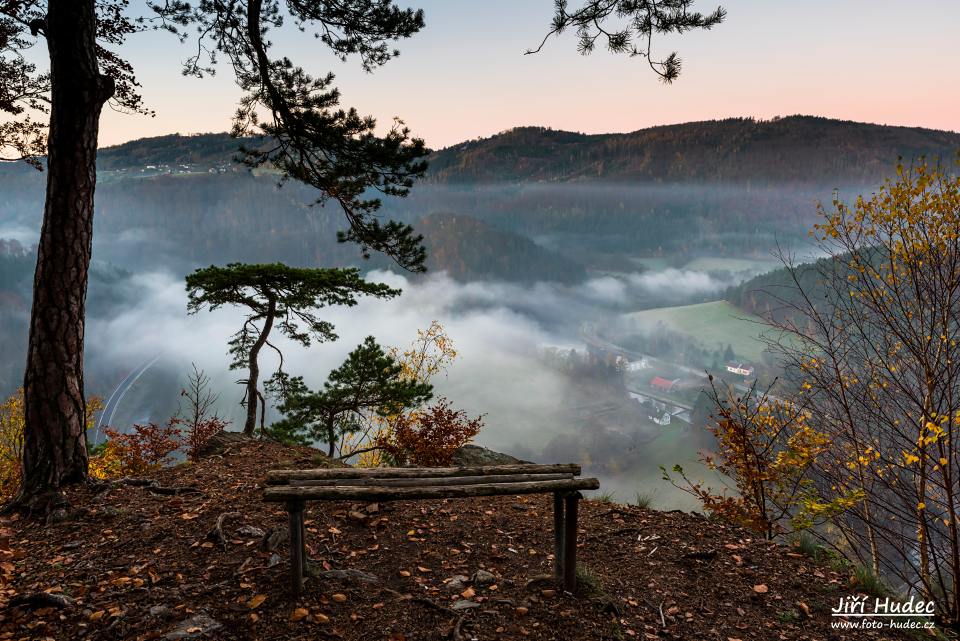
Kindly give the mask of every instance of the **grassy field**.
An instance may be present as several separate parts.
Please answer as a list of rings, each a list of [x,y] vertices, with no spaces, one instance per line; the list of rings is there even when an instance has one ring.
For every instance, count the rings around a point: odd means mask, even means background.
[[[772,259],[750,259],[719,257],[700,257],[694,259],[684,266],[684,269],[700,271],[719,271],[740,272],[744,271],[757,272],[764,272],[776,269],[782,266],[780,262]]]
[[[693,259],[681,265],[669,257],[633,257],[631,261],[642,268],[653,271],[663,270],[672,267],[685,270],[713,272],[725,271],[734,273],[746,271],[760,273],[776,269],[782,266],[780,262],[771,258],[737,258],[713,256],[702,256]]]
[[[710,470],[699,461],[697,439],[678,422],[670,426],[664,427],[659,435],[647,444],[637,466],[613,475],[599,474],[601,482],[601,493],[613,493],[613,501],[624,503],[634,503],[638,494],[650,497],[654,508],[661,510],[681,509],[686,511],[703,509],[701,503],[692,496],[674,487],[662,478],[661,465],[670,471],[678,463],[693,481],[703,481],[719,491],[724,488],[723,480],[717,472]]]
[[[662,322],[671,330],[690,336],[707,348],[714,349],[719,345],[725,347],[729,343],[738,357],[754,361],[759,361],[764,345],[759,338],[765,328],[760,323],[760,319],[745,312],[724,300],[700,304],[660,308],[627,314],[627,318],[651,325]]]

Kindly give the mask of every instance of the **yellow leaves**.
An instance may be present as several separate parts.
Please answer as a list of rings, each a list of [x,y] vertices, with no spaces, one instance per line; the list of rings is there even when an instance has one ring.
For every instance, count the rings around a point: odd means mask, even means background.
[[[920,458],[914,454],[904,450],[902,453],[905,465],[910,465],[914,463],[919,462]]]
[[[4,502],[16,492],[19,486],[25,423],[24,410],[24,393],[22,388],[0,405],[0,503]],[[98,397],[91,397],[86,400],[85,428],[89,430],[93,428],[95,416],[103,407],[102,399]]]
[[[925,508],[925,502],[922,502],[922,501],[917,504],[917,510],[924,510]]]

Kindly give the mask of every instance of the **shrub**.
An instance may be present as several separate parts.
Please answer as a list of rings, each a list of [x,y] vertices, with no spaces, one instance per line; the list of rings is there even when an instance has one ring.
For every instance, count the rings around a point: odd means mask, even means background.
[[[398,464],[411,463],[424,466],[445,466],[451,463],[455,450],[473,440],[483,426],[482,415],[470,420],[464,410],[450,410],[450,401],[441,397],[435,404],[422,411],[411,414],[403,414],[395,418],[390,435],[381,445],[391,459]]]
[[[108,438],[100,455],[91,459],[90,471],[93,476],[103,479],[124,476],[134,476],[159,469],[172,460],[171,454],[180,448],[180,430],[173,421],[164,426],[153,423],[134,425],[132,433],[122,434],[106,427],[104,431]]]
[[[664,480],[697,498],[708,513],[728,522],[751,529],[771,539],[785,531],[808,529],[849,508],[863,497],[857,492],[844,493],[829,500],[822,499],[810,471],[816,460],[828,450],[831,440],[810,425],[804,407],[772,396],[768,392],[758,393],[755,387],[740,397],[734,388],[727,388],[725,398],[721,396],[710,377],[712,392],[710,396],[718,413],[707,428],[716,438],[716,452],[701,454],[701,462],[734,482],[737,492],[733,495],[712,489],[704,482],[690,479],[680,465],[673,466],[674,478],[661,466]]]
[[[195,461],[199,458],[199,453],[209,440],[215,435],[225,430],[229,423],[216,416],[195,422],[190,420],[175,418],[170,419],[170,426],[184,426],[178,429],[188,460]]]
[[[212,437],[226,428],[230,424],[215,414],[209,416],[220,396],[211,389],[210,379],[203,370],[192,364],[192,372],[188,373],[186,386],[181,390],[181,398],[185,400],[186,408],[181,405],[177,413],[170,421],[171,425],[180,426],[181,438],[188,458],[193,461],[197,460],[200,451]]]

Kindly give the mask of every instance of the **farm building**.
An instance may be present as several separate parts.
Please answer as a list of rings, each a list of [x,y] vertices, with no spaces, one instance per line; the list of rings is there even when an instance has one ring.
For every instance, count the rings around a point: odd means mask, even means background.
[[[726,365],[726,370],[731,373],[747,377],[752,376],[754,372],[754,366],[745,363],[735,362],[728,362]]]
[[[660,391],[669,393],[674,390],[675,386],[679,383],[680,379],[669,380],[659,376],[655,376],[650,382],[651,387]]]

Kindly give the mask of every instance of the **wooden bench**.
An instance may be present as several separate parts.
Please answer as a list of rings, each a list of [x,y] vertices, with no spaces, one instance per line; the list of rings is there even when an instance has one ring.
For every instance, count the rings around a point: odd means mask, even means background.
[[[554,537],[555,573],[566,591],[573,592],[576,586],[576,551],[578,502],[582,497],[579,490],[594,490],[600,487],[596,478],[578,478],[582,468],[574,464],[540,465],[533,463],[471,467],[413,468],[334,468],[299,470],[268,470],[267,486],[264,492],[264,501],[285,503],[289,516],[292,586],[295,597],[300,595],[307,559],[304,549],[304,507],[307,500],[386,501],[551,493],[554,497]]]

